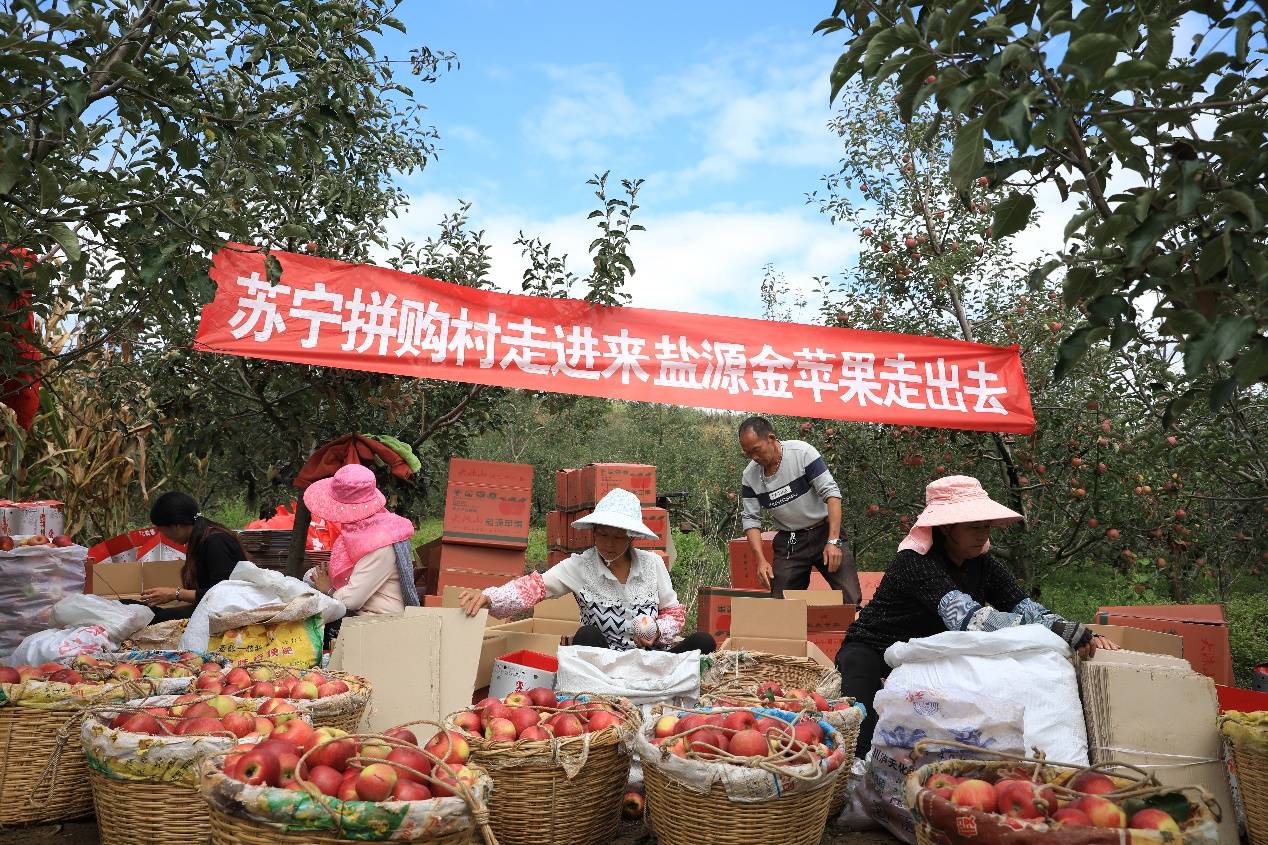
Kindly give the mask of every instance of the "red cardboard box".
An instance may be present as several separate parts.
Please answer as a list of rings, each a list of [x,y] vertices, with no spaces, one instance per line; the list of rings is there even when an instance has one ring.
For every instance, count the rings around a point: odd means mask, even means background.
[[[728,546],[732,587],[748,590],[765,590],[757,571],[757,560],[746,537],[731,540]],[[771,561],[773,557],[773,541],[775,531],[762,532],[764,552],[767,560]]]
[[[837,590],[785,590],[784,599],[805,601],[807,605],[807,632],[812,633],[845,632],[856,617],[856,606],[843,603],[843,594]]]
[[[502,586],[512,579],[504,574],[458,569],[437,569],[429,568],[424,571],[424,586],[426,595],[442,595],[447,587],[482,590],[486,588]]]
[[[565,550],[549,550],[547,558],[547,568],[552,567],[568,557],[571,556],[572,552]]]
[[[731,587],[700,587],[697,597],[697,629],[711,634],[720,642],[729,636],[731,627],[731,600],[737,597],[768,598],[770,594],[765,590],[758,591],[748,590]]]
[[[822,652],[831,659],[835,660],[836,654],[840,649],[846,635],[846,631],[833,631],[829,632],[808,633],[808,640],[818,646]]]
[[[533,469],[532,465],[456,458],[451,458],[449,466],[448,486],[472,485],[504,487],[528,490],[532,489]]]
[[[613,489],[619,487],[634,493],[644,506],[654,506],[656,502],[656,467],[651,465],[612,463],[594,463],[580,470],[579,489],[574,495],[574,502],[583,507],[593,507],[596,502]]]
[[[505,487],[460,484],[450,486],[447,491],[443,521],[443,537],[447,542],[495,546],[523,550],[527,545],[530,525],[531,491]]]
[[[418,556],[424,568],[442,570],[446,569],[476,571],[500,575],[507,579],[521,576],[525,570],[525,556],[522,550],[476,546],[460,543],[453,543],[441,538],[419,547]]]
[[[860,607],[866,604],[872,599],[884,576],[884,572],[859,572],[861,595]]]
[[[546,514],[547,544],[549,549],[564,549],[567,544],[567,514],[560,510],[552,510]]]
[[[576,527],[572,524],[577,520],[589,515],[593,511],[589,509],[582,509],[565,515],[568,522],[565,548],[575,551],[587,549],[594,544],[593,529],[587,526]]]
[[[1220,711],[1236,710],[1244,712],[1268,711],[1268,693],[1215,684]]]
[[[667,545],[667,539],[669,527],[668,511],[664,508],[654,507],[643,507],[642,512],[642,519],[645,525],[658,535],[656,540],[647,540],[641,539],[633,541],[636,547],[648,549],[664,549]]]
[[[1117,625],[1174,634],[1182,637],[1184,656],[1195,670],[1211,677],[1216,683],[1231,686],[1234,678],[1227,624],[1222,606],[1217,604],[1199,605],[1176,605],[1111,606],[1098,608],[1096,620],[1099,624]]]
[[[567,512],[580,507],[580,503],[576,499],[576,485],[580,470],[571,468],[558,470],[555,477],[556,495],[556,505],[559,510]]]

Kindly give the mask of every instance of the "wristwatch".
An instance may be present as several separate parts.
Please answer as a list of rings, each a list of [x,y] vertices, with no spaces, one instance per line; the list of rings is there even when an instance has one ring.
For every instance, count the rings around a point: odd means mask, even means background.
[[[844,544],[842,539],[837,538],[835,539],[830,539],[826,541],[826,545],[833,545],[839,548],[843,547]]]

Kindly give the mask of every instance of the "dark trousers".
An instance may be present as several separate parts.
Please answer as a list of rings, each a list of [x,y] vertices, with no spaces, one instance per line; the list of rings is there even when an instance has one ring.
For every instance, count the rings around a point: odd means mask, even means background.
[[[702,654],[712,653],[716,648],[716,641],[713,636],[705,632],[697,631],[665,650],[671,653],[679,654],[698,649]],[[597,626],[587,625],[579,628],[572,640],[572,645],[605,648],[609,647],[606,639]]]
[[[192,604],[183,604],[173,607],[153,607],[154,617],[151,624],[155,624],[178,619],[187,619],[191,617],[196,605]],[[144,605],[142,601],[127,599],[120,599],[121,603],[127,604]]]
[[[778,531],[773,541],[773,557],[772,566],[774,573],[771,591],[773,598],[782,598],[784,590],[804,590],[809,588],[811,568],[817,569],[824,577],[832,588],[842,591],[845,604],[859,605],[861,598],[861,587],[851,551],[845,547],[841,547],[842,561],[836,572],[829,572],[823,561],[823,553],[828,536],[828,527],[826,520],[819,525],[793,532]]]
[[[883,686],[883,681],[890,671],[882,653],[871,647],[860,643],[845,642],[836,655],[835,662],[842,679],[842,695],[853,698],[867,707],[868,714],[861,724],[857,746],[856,756],[865,757],[871,747],[873,734],[878,720],[874,708],[874,697]]]

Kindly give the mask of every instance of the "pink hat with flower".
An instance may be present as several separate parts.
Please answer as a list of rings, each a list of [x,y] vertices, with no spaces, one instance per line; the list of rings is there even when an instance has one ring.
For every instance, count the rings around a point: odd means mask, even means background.
[[[923,555],[933,546],[932,526],[988,521],[999,526],[1024,519],[1022,515],[992,500],[977,479],[969,476],[956,475],[936,479],[926,486],[926,507],[899,546],[899,550],[912,549]]]
[[[385,509],[386,499],[383,493],[378,490],[375,476],[372,470],[360,464],[350,464],[342,467],[331,477],[314,482],[308,486],[303,495],[305,504],[314,515],[336,523],[348,523],[360,521]]]

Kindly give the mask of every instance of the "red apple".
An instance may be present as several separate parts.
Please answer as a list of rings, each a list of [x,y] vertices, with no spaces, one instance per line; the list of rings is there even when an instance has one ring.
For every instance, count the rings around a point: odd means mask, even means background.
[[[509,719],[515,727],[518,736],[524,730],[539,723],[539,715],[537,711],[528,706],[521,706],[513,709]]]
[[[953,790],[955,786],[961,782],[961,778],[945,773],[935,773],[928,778],[924,784],[925,788],[936,790],[947,788]]]
[[[223,682],[221,678],[214,674],[209,673],[199,675],[194,682],[194,688],[209,694],[220,693],[223,688]]]
[[[224,676],[224,683],[241,687],[247,687],[252,686],[253,682],[249,672],[245,668],[239,667],[234,667],[226,672]]]
[[[291,744],[296,750],[304,750],[310,743],[314,736],[314,729],[310,724],[299,719],[290,719],[275,729],[270,736],[273,739],[281,740]]]
[[[345,681],[336,679],[321,684],[317,689],[317,698],[326,698],[345,693],[349,691],[350,687]]]
[[[416,735],[409,729],[402,727],[393,727],[382,732],[384,736],[397,739],[402,741],[417,746],[418,742]]]
[[[680,720],[676,717],[671,715],[666,715],[660,717],[656,722],[654,728],[654,736],[662,739],[673,735],[679,731],[677,725]]]
[[[184,719],[180,722],[178,733],[183,736],[207,735],[226,732],[225,726],[218,718],[198,716]]]
[[[741,757],[765,757],[771,752],[767,738],[762,734],[752,728],[740,730],[732,736],[729,745],[730,754]]]
[[[309,681],[303,681],[295,683],[288,697],[293,699],[302,700],[314,700],[319,697],[318,686]]]
[[[129,732],[156,735],[164,735],[164,731],[156,718],[148,713],[133,713],[121,724],[121,729]]]
[[[331,728],[321,728],[315,734],[318,742],[312,746],[309,761],[315,765],[324,765],[341,772],[345,771],[348,759],[357,753],[357,746],[355,740],[344,738],[326,732],[335,730]]]
[[[499,702],[499,703],[490,705],[484,708],[482,715],[483,722],[486,726],[491,720],[496,718],[509,719],[512,709],[506,705]]]
[[[276,684],[268,681],[257,681],[250,686],[249,693],[250,697],[271,699],[276,697],[278,691]]]
[[[167,676],[167,665],[162,661],[155,661],[146,663],[142,666],[141,671],[142,677],[153,678],[162,678]]]
[[[777,682],[771,681],[766,681],[761,683],[757,686],[756,693],[759,698],[782,698],[784,694],[782,687]]]
[[[83,683],[84,679],[81,673],[72,669],[64,668],[49,675],[49,681],[70,684],[76,684]]]
[[[503,703],[507,706],[512,708],[529,706],[533,703],[526,693],[517,691],[509,694],[503,699]]]
[[[712,728],[702,728],[693,732],[690,736],[690,750],[698,754],[717,754],[722,744],[722,739],[720,734]]]
[[[111,673],[113,678],[120,680],[135,680],[141,678],[141,670],[137,665],[128,663],[119,663]],[[53,670],[54,672],[64,667],[58,666]],[[41,669],[47,673],[42,666]]]
[[[258,748],[256,751],[246,754],[242,759],[237,769],[238,779],[250,785],[267,785],[274,786],[278,783],[280,770],[278,757]]]
[[[1165,811],[1155,808],[1146,808],[1135,813],[1131,818],[1128,827],[1134,829],[1166,831],[1176,834],[1180,833],[1180,828],[1176,821]]]
[[[466,740],[460,733],[453,731],[441,731],[434,736],[427,743],[424,750],[441,760],[451,765],[464,764],[470,756],[470,748]]]
[[[269,737],[275,729],[276,726],[272,719],[264,716],[256,716],[254,719],[254,732],[264,737]]]
[[[482,734],[483,728],[483,723],[480,716],[476,711],[469,710],[459,712],[454,718],[454,725],[459,729],[474,735],[478,735]],[[537,721],[537,716],[535,711],[531,711],[534,713],[534,721]]]
[[[188,706],[181,718],[212,718],[219,719],[221,714],[207,702],[197,702]]]
[[[533,725],[522,730],[519,734],[519,739],[526,741],[547,741],[553,738],[548,729],[540,725]]]
[[[510,719],[495,717],[486,722],[484,733],[485,739],[496,742],[510,742],[516,739],[518,732],[516,725]]]
[[[591,715],[588,721],[587,728],[588,732],[595,733],[602,731],[609,728],[620,726],[623,722],[620,716],[609,711],[600,711]]]
[[[432,798],[432,793],[425,784],[399,778],[393,790],[392,800],[399,801],[417,801],[428,800]]]
[[[585,732],[584,727],[576,715],[567,712],[557,714],[549,720],[548,725],[556,737],[564,737],[579,736]]]
[[[255,731],[255,717],[247,714],[235,711],[225,714],[221,720],[225,728],[239,738],[247,736]]]
[[[744,710],[738,710],[727,715],[724,719],[723,726],[733,731],[741,731],[753,729],[757,721],[756,715],[750,711]]]
[[[386,758],[388,762],[396,765],[399,778],[406,781],[413,781],[419,783],[426,783],[425,776],[430,774],[432,770],[432,759],[418,749],[398,747],[392,750]]]
[[[369,801],[385,801],[391,796],[398,780],[397,772],[393,767],[384,763],[373,763],[362,770],[356,781],[356,793],[359,799]]]
[[[1070,789],[1090,795],[1102,795],[1114,792],[1117,788],[1112,779],[1104,774],[1093,772],[1088,772],[1075,779],[1070,785]]]
[[[622,816],[625,820],[634,821],[642,818],[644,813],[645,805],[645,798],[641,791],[635,788],[628,788],[623,795],[621,804],[622,810]]]
[[[11,667],[4,666],[0,666],[0,683],[16,684],[21,682],[21,676],[17,670]]]
[[[552,689],[539,687],[528,690],[526,693],[532,705],[539,707],[555,707],[558,703],[556,695]]]
[[[299,754],[292,750],[288,750],[277,755],[279,766],[279,786],[286,782],[295,780],[295,774],[300,762]]]
[[[972,808],[984,812],[994,812],[998,803],[998,798],[994,785],[979,779],[968,779],[957,785],[953,791],[951,801],[954,805]]]
[[[321,793],[328,796],[335,797],[343,780],[342,774],[330,766],[320,765],[309,765],[306,780]]]
[[[1095,827],[1124,828],[1127,824],[1127,817],[1122,808],[1109,799],[1095,795],[1080,798],[1076,803],[1075,808],[1085,813]]]
[[[360,773],[359,769],[349,769],[345,774],[344,778],[340,785],[337,795],[339,799],[344,801],[359,800],[356,789],[356,783]]]
[[[0,537],[0,551],[12,551],[15,547],[15,542],[12,536],[5,535]]]
[[[474,707],[475,710],[480,716],[483,723],[485,716],[485,712],[487,708],[496,705],[501,705],[504,703],[496,697],[486,697],[478,702]]]
[[[1088,816],[1080,810],[1070,807],[1066,807],[1055,812],[1052,817],[1053,822],[1066,826],[1091,827],[1092,823]]]
[[[368,739],[362,743],[358,751],[358,756],[378,760],[386,760],[394,747],[391,745],[379,739]]]
[[[227,714],[236,711],[238,703],[233,698],[223,695],[216,695],[206,702],[207,705],[214,709],[219,717],[223,717]]]

